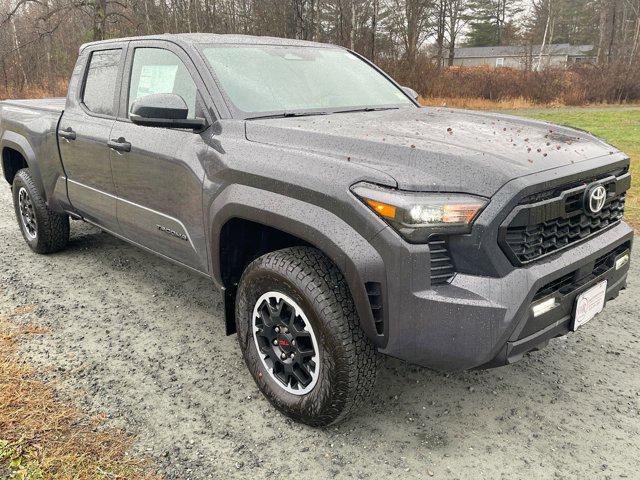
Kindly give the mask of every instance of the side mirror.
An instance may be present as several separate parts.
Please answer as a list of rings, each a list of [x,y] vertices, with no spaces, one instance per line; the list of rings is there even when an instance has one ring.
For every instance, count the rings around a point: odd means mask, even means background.
[[[154,127],[177,128],[183,128],[195,130],[200,130],[206,128],[207,124],[206,120],[202,118],[188,119],[188,108],[183,98],[176,94],[152,94],[143,97],[135,101],[131,108],[131,112],[129,117],[134,124]]]
[[[414,90],[409,87],[403,86],[402,89],[405,93],[413,99],[413,100],[418,101],[419,97],[419,94]]]

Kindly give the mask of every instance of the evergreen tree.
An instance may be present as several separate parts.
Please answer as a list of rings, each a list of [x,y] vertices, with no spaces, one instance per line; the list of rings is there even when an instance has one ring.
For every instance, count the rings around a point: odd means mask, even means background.
[[[467,46],[489,46],[500,45],[511,42],[516,34],[517,30],[512,22],[512,18],[523,10],[519,3],[507,0],[473,0],[469,6],[472,20],[469,22],[470,30],[467,35]]]
[[[584,44],[597,44],[599,32],[599,14],[600,0],[533,0],[531,14],[525,24],[526,36],[531,44],[541,44],[549,12],[549,2],[551,2],[551,14],[550,31],[553,35],[548,38],[548,43],[568,43],[573,45]]]

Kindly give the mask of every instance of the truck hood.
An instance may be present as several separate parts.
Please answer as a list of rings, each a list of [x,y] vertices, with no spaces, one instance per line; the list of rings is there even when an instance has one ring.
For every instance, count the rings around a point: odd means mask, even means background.
[[[333,156],[341,161],[365,164],[394,178],[399,188],[420,191],[444,191],[473,193],[489,197],[507,182],[515,178],[615,153],[617,150],[600,139],[585,132],[536,120],[497,114],[446,108],[429,108],[403,109],[369,112],[338,113],[329,115],[247,120],[246,135],[248,140],[262,143],[312,151]]]

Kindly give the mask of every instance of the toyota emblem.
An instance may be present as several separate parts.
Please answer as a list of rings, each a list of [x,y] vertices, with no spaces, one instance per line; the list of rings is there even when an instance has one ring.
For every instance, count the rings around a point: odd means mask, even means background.
[[[593,213],[597,213],[601,211],[605,203],[607,196],[607,191],[604,186],[600,185],[594,187],[589,190],[586,196],[586,207],[589,211]]]

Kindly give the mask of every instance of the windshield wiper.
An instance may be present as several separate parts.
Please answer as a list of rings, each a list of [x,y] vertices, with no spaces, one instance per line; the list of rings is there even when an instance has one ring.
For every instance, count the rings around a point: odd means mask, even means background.
[[[298,117],[320,115],[326,115],[336,113],[368,112],[374,111],[393,110],[399,109],[401,107],[362,107],[364,108],[347,109],[328,112],[327,111],[291,112],[285,112],[255,116],[246,118],[246,120],[278,118]]]
[[[326,115],[330,112],[321,111],[317,112],[284,112],[275,114],[271,114],[249,117],[245,119],[247,120],[262,119],[277,118],[300,117],[307,116],[322,115]]]
[[[343,113],[364,112],[378,111],[389,110],[395,110],[400,108],[398,107],[363,107],[365,108],[349,109],[336,111],[333,113]]]

